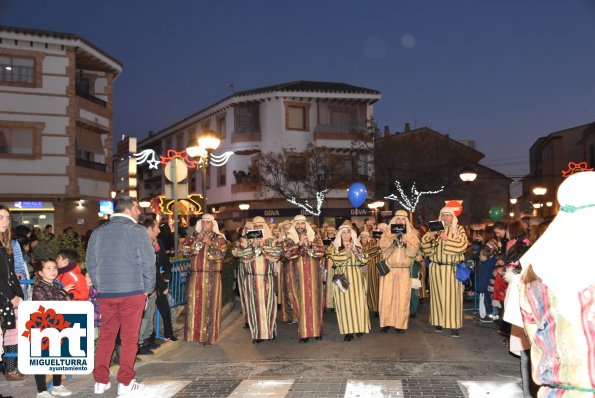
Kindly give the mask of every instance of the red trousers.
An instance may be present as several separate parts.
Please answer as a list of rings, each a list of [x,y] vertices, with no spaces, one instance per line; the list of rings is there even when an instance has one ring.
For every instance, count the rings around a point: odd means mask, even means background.
[[[96,382],[107,384],[110,376],[109,371],[110,360],[113,352],[117,335],[119,329],[121,342],[120,355],[120,365],[117,376],[118,382],[128,386],[135,375],[134,364],[138,347],[138,338],[140,325],[146,301],[146,294],[135,295],[135,296],[112,298],[98,298],[99,309],[101,314],[100,333],[95,355],[95,366],[93,375]]]

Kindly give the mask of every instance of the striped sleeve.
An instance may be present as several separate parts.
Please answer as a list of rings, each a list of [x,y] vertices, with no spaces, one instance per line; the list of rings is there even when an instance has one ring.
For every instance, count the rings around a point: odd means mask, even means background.
[[[452,238],[450,237],[445,241],[443,246],[444,254],[451,255],[459,255],[465,253],[466,249],[467,249],[468,243],[467,237],[465,231],[463,227],[459,225],[457,225],[458,238]]]

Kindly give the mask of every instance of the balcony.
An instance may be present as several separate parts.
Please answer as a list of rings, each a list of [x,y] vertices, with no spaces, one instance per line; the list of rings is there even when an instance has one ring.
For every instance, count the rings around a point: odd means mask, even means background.
[[[87,100],[92,102],[98,105],[103,107],[107,107],[107,102],[96,97],[92,95],[88,94],[88,92],[86,92],[77,88],[76,93],[76,95]]]
[[[106,164],[104,164],[84,159],[78,158],[76,158],[76,166],[78,166],[90,169],[99,171],[106,172],[107,167]]]
[[[372,140],[372,135],[365,126],[361,125],[317,125],[314,130],[314,140],[358,140],[367,139]]]

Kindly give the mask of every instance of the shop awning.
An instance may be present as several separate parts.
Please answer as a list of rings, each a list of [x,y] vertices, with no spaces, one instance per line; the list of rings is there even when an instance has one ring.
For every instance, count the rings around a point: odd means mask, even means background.
[[[98,133],[80,126],[76,126],[75,135],[76,144],[78,148],[86,151],[92,153],[100,155],[106,155],[101,141],[101,134]]]

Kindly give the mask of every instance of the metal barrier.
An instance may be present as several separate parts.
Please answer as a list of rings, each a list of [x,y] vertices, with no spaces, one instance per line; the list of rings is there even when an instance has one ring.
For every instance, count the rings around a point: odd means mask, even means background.
[[[174,300],[170,300],[170,309],[186,304],[186,285],[189,267],[190,267],[190,259],[171,261],[172,266],[171,279],[168,284],[169,293]],[[160,333],[161,316],[158,310],[156,310],[155,327],[155,334],[156,338],[161,339],[163,338]],[[171,321],[175,323],[175,318]]]

